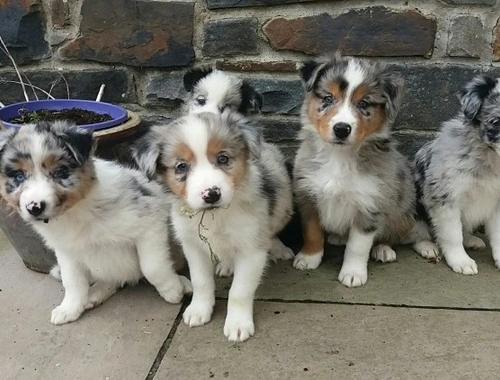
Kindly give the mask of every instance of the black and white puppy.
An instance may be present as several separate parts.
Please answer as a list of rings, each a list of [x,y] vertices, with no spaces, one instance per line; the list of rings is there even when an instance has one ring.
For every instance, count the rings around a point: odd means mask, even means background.
[[[43,238],[48,246],[55,251],[65,292],[63,302],[52,311],[51,323],[62,324],[77,320],[84,311],[102,303],[126,283],[134,283],[144,276],[153,285],[167,302],[180,303],[184,294],[191,291],[190,281],[176,273],[168,248],[166,196],[161,185],[150,180],[139,171],[124,168],[115,163],[93,158],[92,153],[94,144],[91,133],[64,122],[41,123],[22,126],[19,130],[13,129],[0,132],[0,194]]]
[[[245,81],[235,76],[219,70],[211,68],[198,68],[190,70],[186,73],[183,80],[185,89],[189,93],[186,101],[187,113],[194,113],[206,112],[217,113],[221,113],[224,109],[229,108],[242,114],[246,114],[253,111],[261,111],[263,104],[263,99],[261,94]]]
[[[466,252],[464,248],[482,249],[486,246],[481,239],[472,235],[473,230],[484,223],[486,227],[486,232],[490,241],[496,266],[500,269],[500,80],[480,75],[467,84],[460,97],[461,108],[457,116],[443,124],[440,134],[435,140],[424,145],[416,155],[415,162],[419,217],[431,228],[438,246],[426,239],[415,244],[415,250],[425,258],[433,258],[438,256],[440,248],[448,264],[453,271],[467,275],[478,274],[476,262]]]
[[[231,341],[244,341],[254,334],[253,311],[253,297],[265,268],[268,251],[282,251],[287,254],[289,249],[276,237],[291,218],[292,210],[291,182],[286,170],[284,158],[276,146],[263,142],[259,126],[227,108],[222,114],[214,113],[189,114],[166,126],[158,126],[137,146],[136,155],[139,166],[150,175],[156,177],[166,184],[171,193],[173,227],[188,261],[193,287],[193,300],[184,313],[184,322],[190,326],[201,326],[210,320],[215,302],[214,264],[219,261],[234,269],[234,278],[229,294],[227,317],[223,332]]]

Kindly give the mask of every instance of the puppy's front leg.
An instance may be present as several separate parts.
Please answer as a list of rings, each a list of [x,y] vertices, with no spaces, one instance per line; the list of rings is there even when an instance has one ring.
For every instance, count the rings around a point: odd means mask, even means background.
[[[365,284],[367,280],[367,266],[370,253],[376,232],[364,232],[354,225],[349,232],[349,236],[345,250],[343,264],[338,279],[344,285],[348,287],[357,287]]]
[[[307,270],[316,269],[321,263],[324,252],[324,233],[321,224],[318,212],[312,204],[300,206],[300,215],[302,223],[302,230],[304,241],[302,249],[295,257],[293,263],[294,268],[301,270]]]
[[[446,206],[429,209],[429,212],[435,231],[437,242],[442,251],[448,265],[455,272],[467,275],[473,275],[478,273],[477,265],[474,260],[469,257],[466,252],[463,245],[463,228],[461,220],[461,212],[459,208],[452,205],[444,205]]]
[[[500,207],[497,207],[497,209],[494,213],[486,222],[486,232],[490,241],[490,244],[492,248],[492,252],[496,267],[500,270]]]
[[[210,321],[215,301],[215,292],[214,269],[209,253],[205,252],[196,245],[188,241],[183,241],[182,245],[189,267],[193,289],[193,295],[191,303],[186,309],[183,315],[183,319],[185,324],[191,327],[200,326],[205,324]]]
[[[224,335],[231,341],[235,341],[240,342],[244,341],[254,334],[253,309],[253,304],[255,292],[260,282],[263,273],[267,258],[267,251],[256,249],[239,253],[235,259],[235,266],[234,279],[229,294],[227,315],[224,327]]]
[[[64,299],[60,305],[53,309],[51,317],[51,323],[58,325],[68,323],[77,320],[85,309],[88,302],[88,297],[90,285],[88,279],[86,271],[77,263],[59,254],[57,258],[60,267],[62,283],[65,290]]]
[[[147,280],[154,286],[162,297],[169,303],[180,303],[184,295],[192,291],[191,285],[188,279],[177,274],[174,269],[174,265],[169,252],[166,232],[162,230],[151,230],[142,236],[137,242],[137,250],[139,257],[139,261],[142,273]]]

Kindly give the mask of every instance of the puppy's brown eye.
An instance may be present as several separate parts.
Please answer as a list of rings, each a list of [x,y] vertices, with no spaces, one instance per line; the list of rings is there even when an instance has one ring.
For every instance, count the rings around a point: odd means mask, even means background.
[[[180,162],[176,164],[175,169],[175,173],[178,174],[183,174],[187,172],[189,168],[189,165],[185,162]]]
[[[66,179],[70,176],[69,175],[67,168],[63,167],[58,167],[60,168],[55,169],[53,173],[52,174],[53,178],[56,179],[61,180]]]
[[[229,157],[227,155],[223,154],[219,154],[217,158],[217,160],[218,164],[223,165],[224,165],[228,164],[229,160]]]
[[[196,99],[196,103],[197,101],[198,105],[202,106],[206,104],[206,100],[205,97],[201,96],[199,96]]]
[[[364,110],[364,109],[368,108],[369,105],[370,104],[366,101],[363,100],[358,103],[358,108]]]
[[[333,96],[329,95],[328,95],[323,98],[323,102],[325,105],[329,105],[333,104],[334,100]]]

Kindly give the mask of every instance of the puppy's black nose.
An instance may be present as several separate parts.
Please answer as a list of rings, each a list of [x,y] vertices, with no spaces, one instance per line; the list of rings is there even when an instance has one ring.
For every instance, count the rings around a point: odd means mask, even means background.
[[[350,135],[351,131],[351,127],[349,124],[340,122],[334,125],[333,130],[336,137],[341,140],[344,140]]]
[[[34,216],[36,217],[42,214],[46,207],[46,203],[43,201],[39,202],[33,202],[29,203],[26,207],[29,213]]]
[[[217,187],[214,187],[207,189],[202,192],[202,199],[206,202],[204,203],[213,204],[220,200],[221,194],[220,189]]]

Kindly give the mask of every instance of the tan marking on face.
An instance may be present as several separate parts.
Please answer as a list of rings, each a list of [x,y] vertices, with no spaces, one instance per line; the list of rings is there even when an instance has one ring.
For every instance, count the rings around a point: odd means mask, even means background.
[[[383,127],[386,121],[386,117],[385,110],[383,106],[377,105],[370,108],[370,114],[369,118],[364,117],[359,110],[356,111],[357,125],[355,135],[354,144],[358,144],[362,142],[369,136]]]
[[[170,167],[164,172],[159,174],[162,181],[166,184],[175,195],[181,199],[185,199],[186,193],[186,181],[180,181],[175,172],[175,167]],[[183,143],[177,146],[174,152],[174,155],[177,161],[181,160],[187,163],[191,168],[195,165],[196,161],[195,155],[189,146]]]
[[[223,140],[219,138],[213,138],[208,142],[207,149],[207,153],[206,151],[207,157],[209,162],[216,162],[217,155],[226,148]]]
[[[243,150],[238,156],[234,158],[233,166],[231,170],[230,177],[234,187],[238,187],[243,181],[246,176],[247,171],[248,167],[248,163],[249,153],[247,149]]]
[[[322,104],[322,99],[317,98],[313,93],[307,95],[306,101],[308,104],[308,113],[309,119],[320,135],[324,141],[330,141],[332,137],[332,129],[330,125],[330,121],[336,114],[338,110],[337,106],[332,106],[325,111],[320,111]]]
[[[93,165],[87,164],[76,170],[78,171],[72,175],[76,175],[76,185],[68,189],[56,185],[56,198],[58,203],[61,204],[61,212],[69,209],[85,198],[91,190],[95,183],[95,173]]]
[[[249,154],[248,149],[243,149],[245,150],[239,151],[237,156],[230,157],[231,162],[227,170],[222,169],[230,179],[234,186],[237,187],[243,180],[246,174],[248,165],[248,160]],[[222,139],[218,138],[212,138],[209,142],[207,148],[207,157],[209,162],[215,163],[217,159],[218,154],[226,149],[226,145]]]
[[[365,85],[360,85],[354,90],[351,97],[351,101],[354,106],[355,106],[368,94],[369,90],[367,86]]]
[[[302,225],[302,230],[304,241],[303,246],[301,252],[307,255],[314,254],[322,250],[324,246],[324,233],[321,224],[319,215],[316,209],[311,206],[306,210],[301,213]]]
[[[59,166],[59,157],[51,154],[52,155],[48,155],[43,159],[42,163],[42,167],[46,172],[51,173]]]

